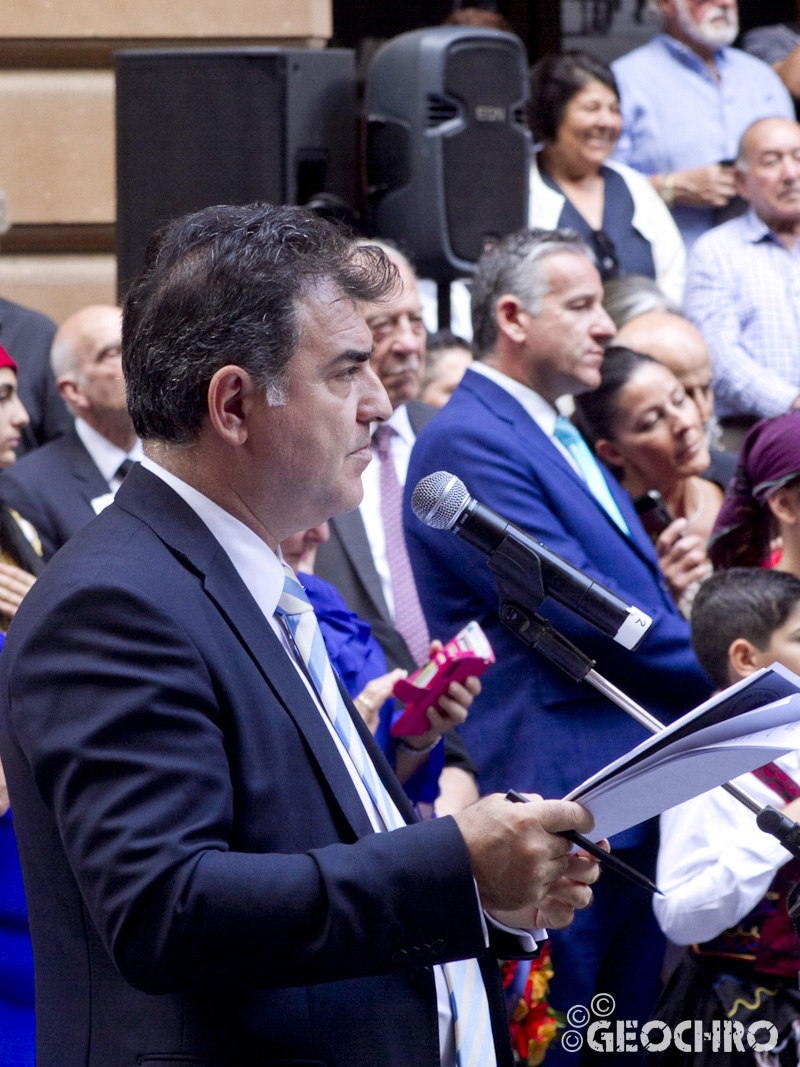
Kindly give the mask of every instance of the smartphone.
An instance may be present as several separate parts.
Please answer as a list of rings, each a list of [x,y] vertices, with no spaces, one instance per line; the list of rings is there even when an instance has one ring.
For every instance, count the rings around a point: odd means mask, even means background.
[[[659,492],[654,490],[635,499],[633,503],[645,530],[654,543],[659,536],[673,521],[673,517],[663,501]]]

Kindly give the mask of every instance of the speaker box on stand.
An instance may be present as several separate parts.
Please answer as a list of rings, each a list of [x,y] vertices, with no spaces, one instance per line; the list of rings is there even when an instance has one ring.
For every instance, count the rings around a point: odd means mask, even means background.
[[[435,27],[404,34],[388,42],[374,56],[367,74],[365,101],[367,136],[366,151],[368,224],[371,235],[394,241],[411,258],[420,275],[439,282],[440,326],[450,318],[442,303],[449,295],[449,281],[469,275],[487,244],[527,225],[531,140],[524,113],[528,95],[528,63],[522,41],[513,34],[462,27]]]
[[[153,232],[169,219],[215,204],[244,204],[259,200],[280,204],[304,204],[323,192],[355,211],[358,203],[358,182],[354,51],[341,49],[318,50],[250,47],[233,49],[183,49],[123,51],[116,54],[117,208],[118,285],[121,296],[143,265],[145,247]]]

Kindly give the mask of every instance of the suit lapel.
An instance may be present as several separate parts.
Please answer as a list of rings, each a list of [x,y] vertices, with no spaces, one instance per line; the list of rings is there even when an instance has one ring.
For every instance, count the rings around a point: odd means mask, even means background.
[[[336,531],[343,549],[374,605],[376,614],[388,624],[394,625],[384,596],[379,575],[376,570],[373,557],[360,511],[357,509],[331,519],[330,524]]]
[[[201,577],[204,589],[261,673],[266,683],[296,725],[356,837],[372,832],[371,823],[328,729],[292,662],[225,552],[193,510],[160,479],[137,465],[130,473],[117,494],[116,504],[144,521],[183,564]],[[384,773],[387,765],[378,751]]]
[[[91,508],[91,501],[110,492],[108,484],[75,430],[73,429],[65,436],[64,445],[65,456],[72,476],[77,484],[77,490]]]
[[[660,573],[652,545],[643,530],[629,496],[616,481],[601,465],[601,469],[631,533],[627,535],[615,522],[593,494],[586,483],[517,400],[494,382],[484,376],[468,370],[462,383],[478,400],[509,424],[509,433],[514,433],[524,444],[536,466],[542,470],[542,480],[553,485],[570,484],[583,495],[585,502],[597,512],[598,518],[617,536],[622,538],[651,568]]]

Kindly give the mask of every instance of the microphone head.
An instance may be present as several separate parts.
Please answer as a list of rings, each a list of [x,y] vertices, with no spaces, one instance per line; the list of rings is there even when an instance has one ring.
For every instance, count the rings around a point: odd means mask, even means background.
[[[411,505],[415,515],[425,524],[436,529],[451,529],[471,498],[463,482],[455,476],[447,472],[441,471],[429,475],[419,481],[412,494]]]

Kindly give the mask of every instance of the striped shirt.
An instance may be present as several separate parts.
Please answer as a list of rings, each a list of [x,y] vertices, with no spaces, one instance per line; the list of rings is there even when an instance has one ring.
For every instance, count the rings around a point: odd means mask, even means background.
[[[760,417],[773,417],[786,411],[800,394],[800,242],[790,251],[775,236],[752,209],[747,214],[715,228],[699,239],[690,254],[684,308],[687,318],[701,331],[708,345],[713,363],[717,415],[751,414]]]

